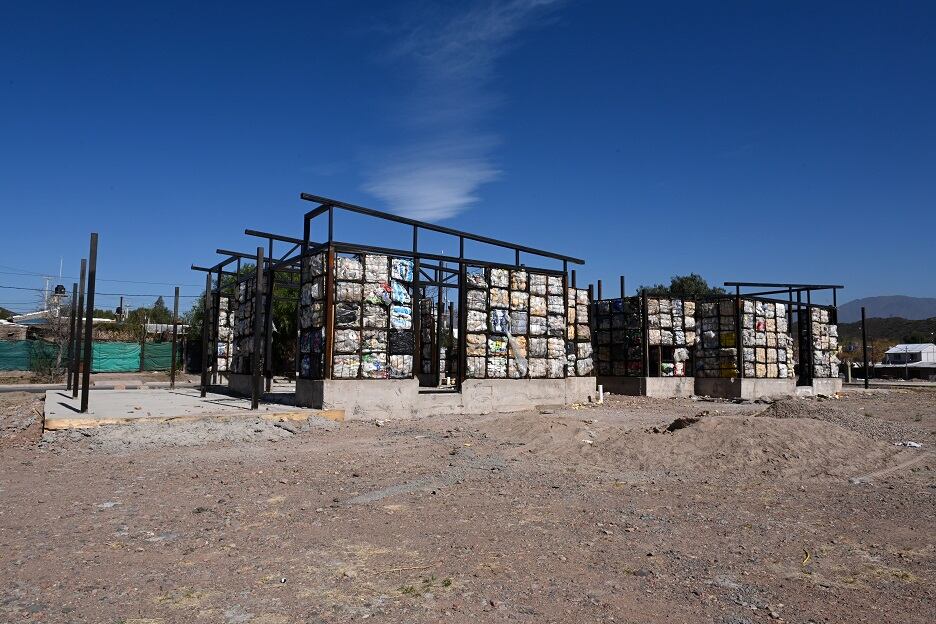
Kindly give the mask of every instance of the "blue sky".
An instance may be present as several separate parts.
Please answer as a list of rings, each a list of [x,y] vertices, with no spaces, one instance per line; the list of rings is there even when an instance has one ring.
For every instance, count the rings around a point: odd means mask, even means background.
[[[697,271],[714,283],[732,279],[846,283],[840,301],[877,294],[936,295],[932,246],[936,235],[936,5],[929,2],[808,2],[640,3],[513,0],[504,2],[135,3],[5,2],[0,7],[0,230],[0,285],[42,287],[38,273],[56,273],[62,256],[67,276],[75,276],[91,230],[100,232],[99,291],[140,295],[170,293],[172,287],[115,281],[124,280],[183,284],[183,295],[197,295],[204,276],[189,271],[190,263],[211,263],[217,247],[251,250],[258,243],[241,235],[245,227],[301,235],[304,190],[586,258],[578,279],[615,284],[623,272],[630,286],[667,280],[672,275]],[[338,237],[403,245],[408,233],[344,219]],[[31,309],[35,292],[0,288],[0,306]],[[431,239],[426,250],[455,252],[451,241]],[[133,305],[149,305],[150,296],[130,298]]]

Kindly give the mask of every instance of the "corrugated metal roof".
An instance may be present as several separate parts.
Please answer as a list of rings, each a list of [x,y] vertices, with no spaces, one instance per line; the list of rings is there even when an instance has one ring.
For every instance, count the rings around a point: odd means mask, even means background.
[[[936,350],[936,344],[928,343],[922,343],[918,344],[899,344],[886,351],[887,354],[908,353],[916,353],[933,350]]]

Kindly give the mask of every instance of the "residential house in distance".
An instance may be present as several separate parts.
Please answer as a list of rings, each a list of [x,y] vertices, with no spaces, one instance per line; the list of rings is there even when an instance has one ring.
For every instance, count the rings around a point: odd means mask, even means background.
[[[928,343],[920,344],[898,344],[885,352],[883,363],[875,365],[875,371],[879,377],[913,379],[936,380],[936,344]]]

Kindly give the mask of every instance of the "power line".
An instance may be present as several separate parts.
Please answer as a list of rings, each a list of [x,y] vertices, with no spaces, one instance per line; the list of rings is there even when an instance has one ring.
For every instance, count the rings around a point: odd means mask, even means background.
[[[96,296],[113,296],[136,297],[157,297],[170,298],[174,297],[174,294],[159,294],[119,293],[95,292]],[[0,288],[31,291],[40,292],[44,292],[46,289],[38,288],[34,288],[0,285]],[[201,294],[197,295],[183,295],[179,294],[180,298],[196,298],[201,297]]]
[[[141,281],[133,280],[124,280],[101,278],[97,278],[97,281],[119,283],[143,284],[148,285],[160,285],[186,287],[199,287],[202,285],[192,284],[183,284],[164,282]],[[58,275],[36,272],[0,264],[0,267],[13,270],[11,271],[0,271],[0,274],[10,275],[29,276],[46,277],[54,279],[59,279]],[[61,276],[61,279],[77,280],[78,278],[74,276]]]

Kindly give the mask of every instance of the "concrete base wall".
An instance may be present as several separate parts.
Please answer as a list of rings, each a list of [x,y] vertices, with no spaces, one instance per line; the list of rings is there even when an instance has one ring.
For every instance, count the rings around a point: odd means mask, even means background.
[[[605,392],[635,396],[645,396],[659,398],[691,397],[695,392],[694,378],[690,377],[626,377],[600,376],[596,379],[598,385],[602,385]]]
[[[463,384],[462,392],[441,392],[419,387],[418,380],[296,380],[296,401],[298,406],[329,410],[344,410],[346,419],[378,418],[384,419],[431,415],[460,414],[480,414],[529,410],[539,406],[583,403],[596,400],[595,377],[582,378],[510,380],[506,379],[484,380],[466,380]]]
[[[724,398],[738,398],[752,400],[762,397],[781,397],[794,396],[796,392],[795,380],[790,379],[708,378],[695,378],[694,385],[696,395]]]
[[[821,394],[829,396],[833,395],[842,391],[842,382],[841,378],[814,378],[812,382],[813,394]]]

